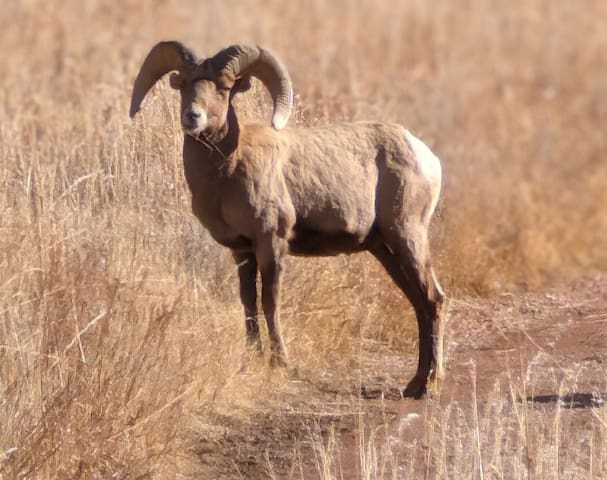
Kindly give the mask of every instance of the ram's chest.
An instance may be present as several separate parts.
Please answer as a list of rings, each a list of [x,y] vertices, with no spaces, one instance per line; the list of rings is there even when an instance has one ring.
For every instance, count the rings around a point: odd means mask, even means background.
[[[184,155],[185,176],[192,194],[192,208],[195,215],[216,241],[230,248],[238,250],[252,250],[257,238],[269,234],[276,234],[284,238],[289,237],[291,229],[295,222],[295,212],[283,177],[270,160],[256,163],[251,161],[235,160],[228,163],[213,164],[211,158],[202,159],[194,155]]]
[[[226,218],[225,212],[226,208],[226,200],[230,198],[229,186],[225,180],[208,172],[207,175],[200,175],[199,171],[186,168],[186,178],[192,194],[192,211],[203,226],[218,243],[233,249],[240,250],[247,249],[251,243],[250,239],[245,235],[244,225],[240,225],[231,218]]]
[[[251,250],[252,244],[251,236],[247,234],[247,229],[245,225],[234,221],[230,218],[225,216],[225,202],[221,199],[225,197],[220,190],[210,192],[193,194],[192,199],[192,209],[194,214],[215,240],[222,245],[238,251],[247,251]]]

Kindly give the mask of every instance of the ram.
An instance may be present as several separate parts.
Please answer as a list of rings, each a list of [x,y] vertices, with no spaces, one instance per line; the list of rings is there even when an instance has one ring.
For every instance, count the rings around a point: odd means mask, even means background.
[[[137,113],[147,92],[164,75],[171,72],[170,85],[181,93],[181,123],[184,133],[183,157],[186,180],[191,191],[193,212],[217,242],[231,249],[237,266],[246,321],[247,343],[261,349],[258,320],[256,279],[259,271],[262,282],[262,305],[268,327],[272,364],[286,364],[286,351],[280,327],[278,309],[285,255],[318,256],[368,251],[377,259],[414,307],[419,331],[418,369],[402,395],[419,398],[425,394],[427,381],[437,367],[437,338],[444,295],[432,270],[428,234],[430,220],[437,203],[441,186],[441,167],[438,158],[418,139],[400,125],[381,123],[342,123],[315,128],[285,128],[293,105],[292,84],[286,69],[276,57],[263,48],[240,45],[230,46],[210,58],[200,59],[179,41],[159,42],[149,53],[135,79],[130,110],[131,118]],[[258,78],[269,90],[274,106],[271,126],[240,123],[232,104],[235,95],[250,88],[252,76]]]

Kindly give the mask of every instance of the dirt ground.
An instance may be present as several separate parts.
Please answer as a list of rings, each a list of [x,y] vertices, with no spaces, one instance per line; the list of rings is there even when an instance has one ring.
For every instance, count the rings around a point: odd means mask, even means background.
[[[546,290],[517,296],[505,293],[495,299],[450,299],[444,325],[444,379],[432,385],[425,400],[400,399],[398,386],[402,386],[404,376],[413,373],[415,358],[369,347],[360,359],[360,369],[349,379],[327,378],[327,383],[313,384],[291,371],[282,406],[240,425],[231,417],[220,419],[225,428],[214,437],[200,440],[196,452],[214,478],[431,478],[467,474],[464,478],[482,478],[483,456],[487,478],[540,478],[547,473],[545,456],[563,479],[606,474],[604,466],[579,454],[588,434],[598,422],[605,428],[607,313],[607,276],[600,275],[568,282]],[[552,442],[554,447],[548,454],[543,448]],[[230,452],[229,457],[216,452]]]

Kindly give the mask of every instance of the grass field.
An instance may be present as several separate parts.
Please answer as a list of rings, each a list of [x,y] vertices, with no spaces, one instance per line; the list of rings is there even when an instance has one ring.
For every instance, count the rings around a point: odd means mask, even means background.
[[[0,286],[0,478],[50,479],[55,478],[400,478],[423,475],[429,478],[605,478],[607,474],[607,418],[604,410],[545,408],[518,402],[551,358],[555,377],[539,383],[559,395],[583,387],[607,391],[606,356],[596,343],[594,370],[589,371],[582,340],[567,359],[551,349],[561,341],[546,331],[564,333],[579,309],[590,339],[603,338],[606,320],[607,224],[607,3],[601,0],[492,2],[487,0],[439,1],[285,2],[279,0],[134,2],[6,0],[0,10]],[[132,83],[145,54],[160,39],[179,39],[204,56],[237,41],[268,46],[282,58],[293,78],[297,106],[290,125],[320,125],[337,120],[380,120],[402,123],[431,146],[443,162],[445,184],[431,233],[439,277],[450,297],[444,352],[452,361],[483,344],[519,331],[522,340],[508,343],[513,355],[478,361],[500,362],[499,385],[480,381],[470,372],[452,404],[440,384],[426,401],[368,400],[352,393],[368,382],[402,386],[414,371],[417,331],[411,310],[369,255],[289,261],[283,301],[283,327],[292,363],[290,372],[275,372],[247,354],[235,270],[229,252],[215,245],[190,212],[190,198],[182,173],[178,98],[165,81],[153,91],[135,122],[127,118]],[[258,88],[238,101],[239,116],[269,122],[268,96]],[[420,438],[407,435],[406,418],[417,418]],[[541,341],[528,333],[537,319],[544,320]]]

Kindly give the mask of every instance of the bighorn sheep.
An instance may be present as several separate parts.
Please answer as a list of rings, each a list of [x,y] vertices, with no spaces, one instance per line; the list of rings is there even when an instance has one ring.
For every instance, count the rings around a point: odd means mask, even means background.
[[[171,72],[170,85],[181,93],[181,122],[184,133],[183,158],[187,183],[191,191],[193,212],[216,241],[231,249],[238,269],[241,300],[245,311],[247,343],[261,349],[258,321],[256,281],[258,269],[262,280],[262,304],[267,323],[273,364],[286,364],[286,353],[278,317],[279,290],[285,255],[331,255],[368,251],[377,258],[414,307],[419,328],[419,354],[417,372],[402,394],[418,398],[424,395],[428,378],[436,368],[439,318],[444,296],[431,267],[428,234],[430,219],[438,200],[441,184],[441,167],[438,158],[419,140],[401,126],[381,123],[345,123],[315,128],[284,128],[292,110],[293,95],[290,78],[284,66],[266,49],[239,45],[228,47],[210,58],[200,60],[180,42],[168,41],[154,46],[143,63],[134,84],[130,112],[131,118],[137,113],[147,92],[166,73]],[[274,104],[272,126],[240,124],[232,105],[234,95],[249,89],[251,75],[261,80],[269,90]]]

